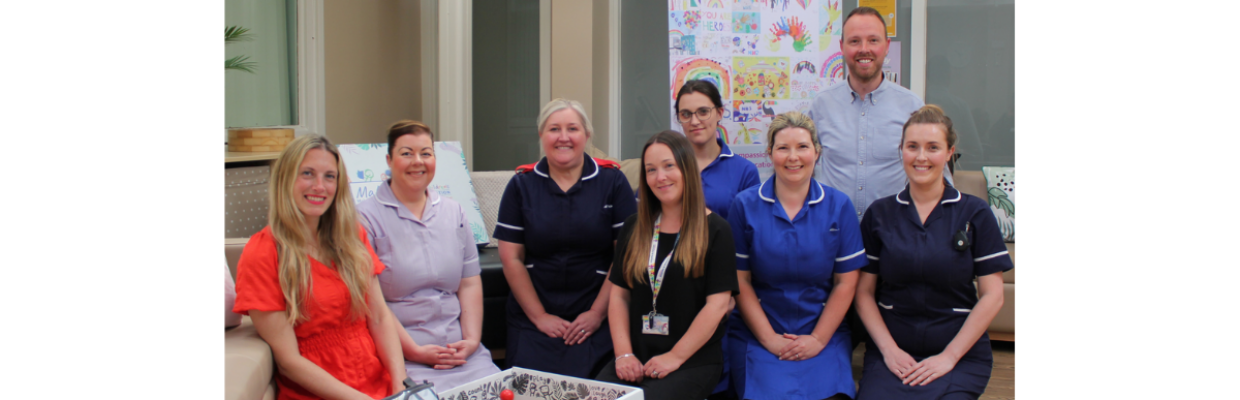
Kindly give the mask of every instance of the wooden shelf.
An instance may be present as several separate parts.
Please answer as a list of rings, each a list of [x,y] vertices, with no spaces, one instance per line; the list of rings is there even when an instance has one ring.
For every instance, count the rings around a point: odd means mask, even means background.
[[[257,161],[269,161],[277,159],[280,153],[281,152],[226,152],[225,163]]]

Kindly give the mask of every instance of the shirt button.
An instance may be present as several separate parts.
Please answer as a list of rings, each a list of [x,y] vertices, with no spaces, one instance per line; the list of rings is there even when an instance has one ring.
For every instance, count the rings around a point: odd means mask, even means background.
[[[860,140],[864,140],[864,136],[860,136],[859,138]]]
[[[864,163],[863,161],[859,161],[859,165],[863,165]]]
[[[865,116],[865,112],[863,112],[862,111],[861,116]]]
[[[859,190],[863,190],[863,187],[859,186],[858,189]]]

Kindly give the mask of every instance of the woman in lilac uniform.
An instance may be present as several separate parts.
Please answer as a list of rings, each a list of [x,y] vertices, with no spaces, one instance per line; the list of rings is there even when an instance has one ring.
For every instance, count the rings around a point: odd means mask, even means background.
[[[398,328],[407,375],[417,382],[429,379],[440,392],[500,371],[486,348],[480,344],[483,311],[482,288],[478,255],[472,231],[460,204],[427,188],[435,176],[436,163],[431,129],[421,122],[405,120],[392,125],[388,135],[389,152],[387,159],[392,178],[377,188],[375,196],[361,203],[358,208],[362,223],[371,238],[376,253],[388,268],[378,277],[386,302],[402,326]]]
[[[856,295],[856,310],[872,338],[867,345],[857,399],[977,399],[985,390],[992,368],[991,346],[985,331],[1003,304],[1002,272],[1014,268],[994,217],[986,201],[957,191],[943,178],[944,170],[954,151],[956,136],[950,120],[938,106],[927,105],[916,111],[904,126],[901,142],[903,165],[909,182],[905,189],[894,196],[879,199],[868,208],[860,224],[870,264],[862,270]]]

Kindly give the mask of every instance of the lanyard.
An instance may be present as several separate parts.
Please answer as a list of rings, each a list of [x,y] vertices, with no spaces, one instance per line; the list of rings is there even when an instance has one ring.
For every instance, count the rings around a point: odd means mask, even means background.
[[[657,313],[657,300],[668,264],[674,254],[675,249],[678,244],[680,236],[678,235],[673,245],[672,249],[659,267],[656,274],[655,264],[657,259],[657,255],[661,217],[661,215],[656,218],[655,225],[647,269],[653,294],[652,304],[653,312]]]

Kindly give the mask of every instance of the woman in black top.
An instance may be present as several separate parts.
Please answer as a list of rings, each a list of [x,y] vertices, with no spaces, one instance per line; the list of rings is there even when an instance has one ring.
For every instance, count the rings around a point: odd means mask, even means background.
[[[726,220],[706,209],[698,171],[690,144],[682,135],[673,131],[663,131],[648,140],[643,151],[638,212],[627,219],[618,239],[610,282],[614,285],[610,293],[609,318],[616,359],[605,367],[596,379],[610,382],[643,387],[646,399],[668,399],[707,398],[717,383],[722,369],[721,323],[728,310],[729,298],[738,291],[735,264],[735,250],[730,228]]]

